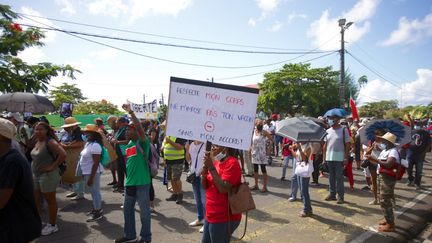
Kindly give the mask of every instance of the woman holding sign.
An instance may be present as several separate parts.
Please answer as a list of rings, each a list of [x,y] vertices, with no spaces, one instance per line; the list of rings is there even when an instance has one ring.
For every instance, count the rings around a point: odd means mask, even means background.
[[[259,121],[256,126],[253,136],[252,145],[252,163],[254,167],[254,173],[255,185],[250,190],[259,190],[258,183],[258,168],[260,165],[263,176],[262,182],[263,186],[260,192],[267,192],[267,175],[266,166],[267,162],[266,155],[266,143],[267,139],[273,143],[273,139],[271,134],[264,130],[263,129],[263,122]]]
[[[202,243],[229,242],[232,234],[240,224],[241,214],[232,214],[229,209],[228,204],[228,194],[233,186],[240,185],[242,172],[237,157],[236,149],[213,145],[211,154],[206,152],[202,173],[201,182],[203,187],[206,191],[205,217]]]

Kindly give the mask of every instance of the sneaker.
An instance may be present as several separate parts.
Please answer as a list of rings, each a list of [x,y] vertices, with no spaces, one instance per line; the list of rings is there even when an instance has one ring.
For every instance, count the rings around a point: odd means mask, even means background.
[[[279,180],[284,181],[286,180],[285,177],[280,177],[282,178]]]
[[[203,226],[199,229],[199,233],[203,233],[204,231],[204,226]]]
[[[328,195],[325,199],[325,201],[337,201],[336,197],[334,196]]]
[[[74,192],[70,192],[72,193],[69,193],[65,196],[68,198],[74,197],[78,195]]]
[[[298,215],[301,217],[310,217],[314,214],[311,212],[302,212]]]
[[[86,213],[86,216],[90,216],[90,215],[94,214],[95,209],[94,211],[94,209]]]
[[[41,235],[45,236],[49,235],[58,231],[58,226],[56,225],[47,224],[42,230],[41,233]]]
[[[290,202],[293,202],[297,200],[295,199],[297,198],[291,197],[287,200]]]
[[[379,205],[378,200],[374,199],[376,200],[374,200],[370,202],[369,201],[369,205]]]
[[[183,202],[183,193],[181,193],[177,195],[176,204],[182,204]]]
[[[338,198],[337,200],[337,204],[344,204],[345,203],[343,198]]]
[[[79,196],[77,195],[71,198],[70,199],[70,200],[75,201],[77,201],[85,199],[84,196]]]
[[[99,210],[94,210],[93,212],[86,221],[87,222],[92,222],[98,220],[102,218],[102,211],[101,209]]]
[[[198,226],[202,226],[204,224],[203,220],[200,220],[196,219],[196,220],[190,223],[189,222],[189,226],[193,227]]]
[[[118,239],[117,239],[113,242],[118,243],[123,243],[132,242],[136,242],[136,238],[129,238],[123,237]]]
[[[168,198],[166,198],[166,201],[176,201],[177,199],[177,194],[173,194]]]

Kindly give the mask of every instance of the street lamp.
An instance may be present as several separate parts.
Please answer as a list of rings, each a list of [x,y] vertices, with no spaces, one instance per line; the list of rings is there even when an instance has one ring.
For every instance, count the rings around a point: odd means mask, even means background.
[[[339,19],[338,22],[341,29],[340,34],[341,32],[341,40],[340,61],[340,86],[339,90],[340,106],[344,108],[345,102],[345,60],[344,56],[345,52],[345,48],[344,44],[345,44],[344,38],[344,34],[345,30],[349,28],[353,23],[354,22],[350,22],[346,23],[346,19]]]

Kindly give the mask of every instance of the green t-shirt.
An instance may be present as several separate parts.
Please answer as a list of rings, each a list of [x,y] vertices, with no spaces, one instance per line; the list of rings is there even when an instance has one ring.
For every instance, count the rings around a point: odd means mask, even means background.
[[[150,184],[151,180],[148,162],[148,157],[150,149],[150,143],[148,138],[146,137],[145,141],[143,142],[140,141],[140,145],[144,154],[136,147],[136,141],[130,141],[126,146],[126,172],[127,174],[125,182],[125,186],[137,186]]]

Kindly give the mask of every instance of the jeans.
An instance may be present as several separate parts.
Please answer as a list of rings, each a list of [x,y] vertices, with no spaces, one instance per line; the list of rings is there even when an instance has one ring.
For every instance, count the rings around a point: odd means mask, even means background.
[[[423,166],[424,162],[420,155],[418,156],[414,155],[412,151],[408,150],[407,153],[407,157],[409,165],[407,170],[408,176],[408,178],[411,183],[413,180],[415,185],[420,186],[422,174]],[[415,165],[415,173],[413,176],[413,171]]]
[[[150,184],[146,185],[136,186],[136,196],[130,196],[125,193],[124,200],[124,219],[125,223],[124,228],[124,237],[131,239],[136,239],[135,218],[135,204],[137,201],[140,209],[141,229],[140,234],[141,238],[145,241],[151,241],[151,222],[149,196]]]
[[[291,197],[295,199],[297,198],[297,194],[299,186],[299,178],[295,173],[296,164],[296,160],[294,159],[292,159],[292,169],[291,186]]]
[[[309,192],[309,185],[310,177],[299,177],[300,180],[299,181],[301,192],[302,198],[304,205],[303,213],[312,213],[312,209],[311,204]]]
[[[230,242],[230,240],[232,233],[236,230],[240,223],[240,221],[235,221],[219,223],[208,223],[206,220],[204,223],[204,230],[202,239],[201,243],[226,243]],[[230,230],[228,230],[228,226],[230,226]],[[228,233],[230,232],[231,234]]]
[[[197,210],[197,216],[200,221],[204,219],[205,217],[205,191],[203,187],[201,185],[201,177],[199,176],[197,177],[196,177],[194,182],[192,185],[193,192],[196,204]]]
[[[74,183],[73,186],[73,191],[78,195],[76,196],[83,197],[84,197],[84,180],[82,179],[79,181]]]
[[[344,199],[344,177],[343,173],[344,165],[343,161],[327,161],[329,170],[329,188],[330,196],[335,197],[337,192],[339,198]]]
[[[101,209],[102,199],[100,189],[100,179],[101,173],[96,173],[93,179],[93,183],[92,186],[88,187],[91,194],[92,198],[93,209],[97,210]],[[84,182],[80,181],[83,183],[85,182],[86,186],[90,176],[91,175],[83,175],[84,179]]]
[[[119,188],[123,188],[124,186],[124,181],[126,173],[126,163],[123,155],[119,155],[118,153],[117,164],[117,168],[118,180],[118,184]]]
[[[286,171],[288,167],[289,160],[293,160],[293,157],[291,156],[284,156],[283,166],[282,171],[282,176],[280,177],[285,178],[286,174]]]

